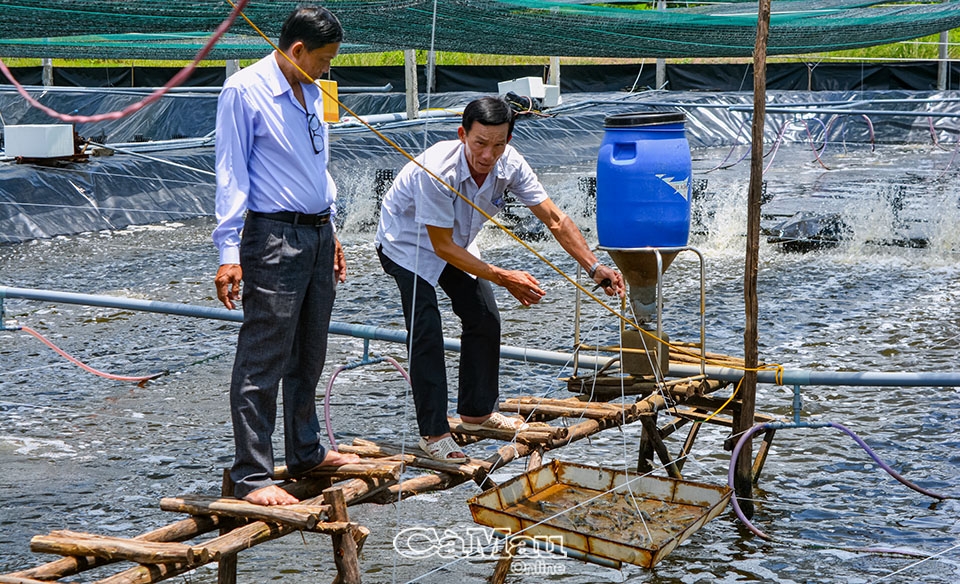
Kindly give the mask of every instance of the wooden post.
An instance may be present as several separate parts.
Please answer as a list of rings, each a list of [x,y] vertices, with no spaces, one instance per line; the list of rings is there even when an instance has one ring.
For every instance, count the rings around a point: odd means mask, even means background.
[[[426,75],[426,81],[427,91],[432,93],[436,91],[436,53],[432,49],[427,52]]]
[[[493,574],[489,580],[490,584],[504,584],[508,575],[510,575],[510,570],[515,553],[515,547],[508,538],[505,542],[503,550],[501,552],[501,556],[498,560]]]
[[[762,185],[766,84],[766,53],[769,28],[771,0],[759,0],[757,32],[753,63],[754,71],[754,100],[752,134],[751,169],[748,194],[747,236],[744,281],[745,313],[744,352],[745,372],[740,394],[741,408],[734,421],[733,433],[737,436],[753,427],[755,414],[758,356],[758,309],[757,286],[759,258],[760,216]],[[747,517],[752,517],[754,510],[752,499],[752,441],[747,441],[740,454],[734,473],[734,487],[742,510]]]
[[[550,56],[550,62],[547,83],[550,85],[560,86],[560,56]]]
[[[42,58],[42,83],[44,87],[49,87],[54,85],[53,76],[53,72],[52,59],[48,58]]]
[[[664,58],[656,58],[655,81],[655,90],[662,90],[666,84],[666,77],[665,70],[666,64]],[[665,0],[657,0],[656,10],[666,10],[666,4]]]
[[[406,97],[406,112],[408,120],[417,119],[419,110],[417,69],[416,56],[416,51],[412,49],[404,50],[404,61]]]
[[[357,543],[352,530],[344,534],[336,534],[332,535],[335,562],[338,574],[334,580],[334,584],[361,584],[361,578],[357,553]],[[323,491],[323,501],[331,507],[327,514],[331,521],[344,522],[349,521],[344,493],[340,488],[331,487]]]
[[[236,584],[237,580],[238,554],[229,554],[221,556],[218,562],[217,581],[218,584]],[[224,497],[233,497],[234,484],[231,478],[229,469],[223,469],[221,495]],[[229,532],[229,529],[221,528],[219,534],[224,535]]]
[[[225,63],[225,77],[228,78],[240,70],[240,65],[238,59],[228,59]]]
[[[944,90],[948,88],[949,82],[948,70],[949,60],[949,53],[948,49],[949,45],[949,31],[942,31],[939,36],[938,67],[937,90]]]
[[[671,478],[682,479],[682,475],[674,462],[662,440],[657,422],[657,415],[655,412],[650,414],[642,415],[639,417],[644,432],[668,474]]]
[[[530,471],[540,467],[543,463],[544,450],[542,446],[539,446],[531,451],[527,461],[526,470]]]

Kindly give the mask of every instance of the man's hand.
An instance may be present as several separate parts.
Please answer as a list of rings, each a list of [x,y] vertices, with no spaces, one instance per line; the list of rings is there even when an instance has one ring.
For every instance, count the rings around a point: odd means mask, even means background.
[[[593,279],[597,284],[602,286],[605,293],[609,296],[617,295],[624,298],[626,291],[622,276],[619,271],[613,269],[604,265],[602,265],[597,268]]]
[[[219,267],[215,280],[218,299],[223,303],[225,307],[231,310],[237,307],[233,304],[240,299],[240,285],[242,278],[242,270],[240,264],[224,264]]]
[[[546,293],[539,286],[539,282],[530,274],[526,272],[517,270],[509,270],[501,273],[498,283],[509,291],[519,302],[525,306],[538,303]]]
[[[347,270],[344,251],[338,239],[335,236],[334,276],[336,281],[342,283],[346,281],[346,270]]]

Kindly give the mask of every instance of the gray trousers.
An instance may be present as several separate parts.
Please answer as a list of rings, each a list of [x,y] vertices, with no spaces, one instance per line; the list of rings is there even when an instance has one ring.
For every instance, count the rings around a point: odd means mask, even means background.
[[[255,490],[273,484],[274,458],[272,436],[276,422],[278,392],[282,380],[285,457],[288,470],[295,474],[304,472],[323,462],[327,450],[320,444],[321,431],[316,409],[315,394],[325,360],[328,330],[335,293],[333,266],[335,245],[332,225],[314,226],[296,225],[248,215],[243,230],[240,259],[243,272],[242,295],[244,318],[239,334],[230,390],[230,399],[236,454],[230,475],[235,484],[234,495],[240,499]]]

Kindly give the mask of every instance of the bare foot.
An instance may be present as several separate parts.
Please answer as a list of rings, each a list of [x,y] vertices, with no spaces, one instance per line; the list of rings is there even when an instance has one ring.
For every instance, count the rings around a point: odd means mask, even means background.
[[[361,460],[358,455],[351,453],[341,453],[331,449],[326,452],[324,460],[319,466],[340,466],[360,462]]]
[[[424,437],[428,444],[432,444],[442,439],[447,438],[452,438],[452,436],[449,432],[439,436],[430,436]],[[458,451],[450,452],[449,458],[462,459],[467,459],[466,455],[462,452]]]
[[[253,504],[265,506],[284,505],[289,505],[299,503],[299,500],[276,485],[271,485],[253,491],[244,497],[243,500]]]

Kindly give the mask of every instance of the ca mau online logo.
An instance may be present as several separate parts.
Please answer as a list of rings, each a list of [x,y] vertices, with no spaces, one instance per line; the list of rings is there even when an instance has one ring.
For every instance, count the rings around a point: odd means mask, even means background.
[[[540,558],[566,556],[563,546],[563,535],[548,536],[519,534],[515,535],[508,529],[499,528],[492,530],[484,528],[469,528],[458,531],[447,529],[441,531],[431,527],[412,527],[400,531],[394,538],[394,548],[403,557],[414,559],[436,557],[447,560],[453,560],[468,557],[482,559],[499,559],[503,551],[507,550],[517,558]]]

